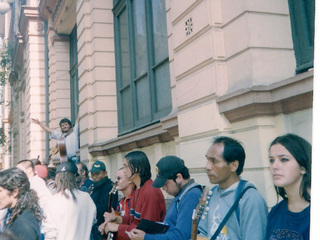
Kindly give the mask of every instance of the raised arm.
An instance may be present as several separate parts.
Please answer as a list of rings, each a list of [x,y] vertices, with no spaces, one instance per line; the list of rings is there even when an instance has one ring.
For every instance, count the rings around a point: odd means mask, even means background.
[[[31,123],[37,124],[38,125],[44,130],[49,133],[53,132],[52,131],[49,127],[42,123],[36,118],[31,118]]]

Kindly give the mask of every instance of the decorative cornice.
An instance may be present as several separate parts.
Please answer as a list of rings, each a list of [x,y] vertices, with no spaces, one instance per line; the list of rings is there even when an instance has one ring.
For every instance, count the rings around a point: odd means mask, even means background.
[[[39,6],[40,11],[43,17],[47,20],[49,19],[49,17],[53,12],[55,8],[55,6],[57,2],[57,0],[41,0]]]
[[[255,86],[248,89],[242,89],[232,93],[227,94],[218,98],[217,102],[219,106],[220,113],[225,115],[225,116],[231,123],[259,116],[273,116],[282,113],[287,114],[306,109],[312,108],[313,96],[313,70],[311,70],[288,79],[266,86]]]
[[[89,153],[94,157],[99,156],[114,154],[115,153],[129,151],[135,148],[140,148],[152,145],[157,143],[161,143],[171,141],[178,136],[178,130],[177,115],[172,115],[167,117],[160,122],[136,131],[116,138],[102,143],[96,143],[88,146]]]
[[[66,0],[58,0],[55,6],[54,12],[53,12],[52,16],[52,20],[55,25],[55,22],[56,18],[60,11],[64,1]]]
[[[41,15],[40,14],[38,7],[34,7],[23,5],[22,7],[21,14],[19,22],[19,30],[22,35],[26,34],[26,30],[28,21],[33,20],[43,21],[43,19]]]

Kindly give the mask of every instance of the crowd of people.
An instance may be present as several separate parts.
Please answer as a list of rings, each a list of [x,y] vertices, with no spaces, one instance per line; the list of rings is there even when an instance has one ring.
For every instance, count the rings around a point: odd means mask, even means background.
[[[86,164],[71,159],[58,165],[55,169],[39,167],[39,163],[32,160],[22,160],[14,167],[0,172],[0,207],[2,214],[2,219],[0,239],[38,240],[42,239],[71,240],[133,239],[138,240],[174,240],[205,239],[234,240],[309,239],[310,220],[311,162],[312,145],[304,139],[294,134],[288,134],[275,138],[269,146],[269,161],[270,171],[279,202],[269,212],[266,202],[253,183],[245,180],[240,176],[244,168],[246,156],[244,147],[239,141],[230,137],[222,136],[216,138],[205,154],[207,161],[205,167],[209,181],[215,186],[209,191],[192,179],[188,169],[182,159],[176,156],[165,156],[156,163],[157,176],[152,180],[150,161],[143,151],[132,151],[124,156],[123,165],[116,174],[115,183],[110,179],[104,161],[95,161],[89,169]],[[142,219],[159,223],[150,229],[144,228]],[[163,191],[173,197],[170,206],[166,206]],[[200,200],[205,196],[204,203]],[[196,219],[194,214],[200,214]],[[196,234],[191,234],[194,228]]]

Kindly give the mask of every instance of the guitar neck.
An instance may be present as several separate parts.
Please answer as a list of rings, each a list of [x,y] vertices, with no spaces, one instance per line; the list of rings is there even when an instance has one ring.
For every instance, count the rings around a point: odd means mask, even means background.
[[[112,206],[113,198],[113,194],[112,193],[110,194],[109,195],[108,210],[109,213],[113,212],[112,211]]]
[[[209,188],[210,187],[206,186],[199,200],[199,202],[196,208],[194,209],[192,219],[191,239],[192,240],[196,240],[200,238],[197,236],[198,230],[197,231],[199,218],[200,218],[205,207],[209,190]]]
[[[192,225],[191,236],[191,240],[197,240],[197,233],[198,221],[198,217],[194,217],[196,218],[192,220]]]

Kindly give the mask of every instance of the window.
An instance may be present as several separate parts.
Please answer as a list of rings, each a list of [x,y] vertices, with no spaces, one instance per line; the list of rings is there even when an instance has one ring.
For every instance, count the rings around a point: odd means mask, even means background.
[[[116,67],[117,95],[118,106],[119,134],[127,133],[148,125],[158,122],[160,118],[169,114],[171,110],[171,93],[170,82],[166,20],[165,0],[117,0],[114,9]]]
[[[70,96],[71,118],[71,122],[74,123],[76,122],[78,111],[79,92],[78,87],[78,64],[77,37],[77,31],[76,26],[75,26],[70,35]]]
[[[314,46],[315,8],[315,0],[288,0],[291,25],[293,43],[296,61],[296,72],[299,73],[304,72],[313,67],[314,63]]]

